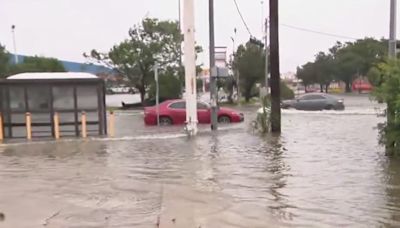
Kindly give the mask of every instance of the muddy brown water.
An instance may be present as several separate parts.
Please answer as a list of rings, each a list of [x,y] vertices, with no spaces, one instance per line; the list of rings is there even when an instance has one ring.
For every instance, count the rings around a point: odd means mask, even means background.
[[[0,147],[0,212],[4,213],[4,221],[0,221],[0,227],[155,227],[220,227],[400,227],[400,161],[385,158],[383,148],[377,144],[378,135],[377,124],[385,120],[375,114],[381,105],[371,103],[366,96],[350,96],[345,98],[347,109],[342,112],[305,112],[289,110],[283,112],[283,132],[281,136],[272,135],[260,136],[251,129],[250,123],[254,118],[255,108],[242,108],[246,118],[244,123],[222,127],[218,133],[212,133],[207,126],[201,126],[199,135],[191,140],[184,136],[181,126],[168,128],[144,127],[141,112],[118,112],[116,118],[117,137],[113,139],[91,139],[87,140],[65,139],[60,142],[10,142]]]

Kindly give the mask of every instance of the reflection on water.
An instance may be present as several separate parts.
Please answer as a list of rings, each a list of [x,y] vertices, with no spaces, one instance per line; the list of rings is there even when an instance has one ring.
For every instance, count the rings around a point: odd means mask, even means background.
[[[182,127],[162,128],[144,127],[140,114],[127,114],[117,115],[118,137],[114,139],[68,140],[58,142],[11,143],[0,148],[0,211],[6,214],[5,227],[40,227],[45,224],[49,227],[155,227],[158,222],[163,227],[338,227],[346,226],[354,227],[400,227],[400,161],[387,159],[377,141],[378,132],[375,127],[383,119],[368,113],[376,107],[364,98],[348,98],[349,110],[369,110],[358,114],[354,111],[338,115],[329,113],[283,112],[283,135],[260,136],[253,133],[248,127],[256,108],[242,109],[246,114],[246,122],[238,125],[225,126],[217,133],[210,132],[207,126],[201,126],[199,137],[188,139],[182,132]]]

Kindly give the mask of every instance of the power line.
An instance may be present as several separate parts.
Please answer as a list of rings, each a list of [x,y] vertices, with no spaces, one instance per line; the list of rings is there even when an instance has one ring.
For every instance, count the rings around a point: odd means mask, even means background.
[[[252,35],[252,34],[245,20],[244,19],[244,18],[241,12],[236,0],[233,0],[234,2],[239,15],[240,15],[241,19],[243,23],[246,28],[246,29],[251,37]]]
[[[333,37],[345,39],[357,40],[360,38],[357,38],[346,36],[330,33],[323,32],[309,29],[296,26],[285,24],[279,24],[282,26],[293,29],[305,32],[307,32],[321,35]]]

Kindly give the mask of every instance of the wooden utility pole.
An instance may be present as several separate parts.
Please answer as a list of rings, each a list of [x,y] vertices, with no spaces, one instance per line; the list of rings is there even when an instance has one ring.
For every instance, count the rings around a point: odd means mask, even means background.
[[[278,0],[270,0],[270,53],[271,75],[271,120],[271,131],[277,133],[281,132],[281,109],[280,105],[281,101],[280,100],[280,78],[279,47],[279,28],[278,5]]]

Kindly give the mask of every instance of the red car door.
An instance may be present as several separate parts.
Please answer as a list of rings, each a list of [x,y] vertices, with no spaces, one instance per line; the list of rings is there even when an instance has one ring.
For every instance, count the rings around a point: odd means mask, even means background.
[[[209,106],[207,104],[200,102],[197,103],[197,108],[198,122],[201,124],[207,124],[211,122],[211,118],[210,115],[211,115]]]
[[[172,118],[173,124],[184,124],[186,121],[186,105],[185,101],[178,101],[170,104],[168,107],[169,116]]]

